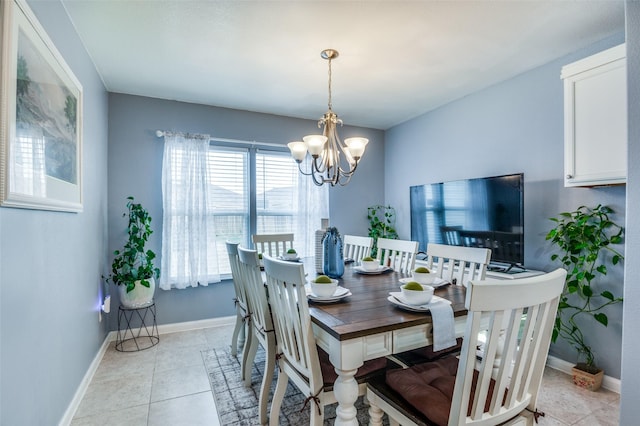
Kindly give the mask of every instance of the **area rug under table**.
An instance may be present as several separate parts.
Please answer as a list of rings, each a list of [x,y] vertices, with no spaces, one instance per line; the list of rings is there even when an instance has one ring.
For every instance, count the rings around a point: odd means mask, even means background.
[[[238,353],[238,358],[231,356],[229,348],[223,349],[213,349],[202,351],[202,355],[214,396],[221,426],[238,425],[254,426],[259,425],[258,414],[258,405],[259,391],[263,375],[265,351],[261,348],[258,350],[252,370],[252,379],[250,387],[245,387],[240,378],[240,364],[241,352]],[[280,425],[300,426],[309,424],[309,405],[302,410],[305,398],[290,381],[287,388],[280,412]],[[364,425],[368,424],[368,406],[363,401],[363,396],[356,401],[358,423]],[[333,404],[325,407],[325,425],[333,425],[336,416],[335,411],[337,404]],[[269,409],[277,378],[277,367],[273,382],[270,389],[268,409]]]

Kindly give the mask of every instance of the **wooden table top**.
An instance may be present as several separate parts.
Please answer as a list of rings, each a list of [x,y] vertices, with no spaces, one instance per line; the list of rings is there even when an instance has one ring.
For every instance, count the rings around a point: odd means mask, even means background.
[[[376,275],[362,274],[355,272],[353,265],[346,265],[344,274],[339,280],[339,285],[349,289],[353,295],[333,303],[317,303],[309,300],[310,314],[313,322],[339,340],[345,340],[392,330],[419,325],[431,322],[430,312],[415,312],[407,311],[397,307],[388,301],[389,292],[401,291],[399,279],[408,276],[392,271]],[[467,313],[465,305],[466,288],[460,285],[447,285],[436,289],[435,295],[451,300],[455,316],[461,316]],[[314,264],[305,260],[305,269],[310,278],[316,276]]]

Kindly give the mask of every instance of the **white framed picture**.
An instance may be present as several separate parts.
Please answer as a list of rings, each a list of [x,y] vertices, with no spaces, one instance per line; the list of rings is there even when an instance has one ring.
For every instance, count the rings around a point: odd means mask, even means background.
[[[2,80],[0,86],[1,103],[0,126],[0,205],[8,207],[77,212],[82,212],[82,87],[24,0],[2,0],[1,5],[2,32],[1,36],[1,72]]]

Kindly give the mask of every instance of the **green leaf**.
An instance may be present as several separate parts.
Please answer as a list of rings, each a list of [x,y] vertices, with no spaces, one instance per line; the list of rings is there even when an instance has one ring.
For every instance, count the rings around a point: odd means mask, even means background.
[[[593,291],[590,286],[586,285],[582,287],[582,292],[586,297],[590,297],[593,295]]]
[[[608,326],[608,318],[606,314],[602,313],[597,313],[593,315],[596,320],[600,323],[604,325],[605,327]]]
[[[614,300],[614,296],[610,291],[606,291],[606,290],[602,292],[601,291],[601,296],[609,300],[613,301]]]

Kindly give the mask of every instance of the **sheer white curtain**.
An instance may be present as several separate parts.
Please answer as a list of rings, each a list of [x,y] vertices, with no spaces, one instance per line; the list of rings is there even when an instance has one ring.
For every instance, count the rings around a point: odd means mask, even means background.
[[[298,178],[297,193],[295,199],[298,203],[297,208],[297,216],[295,221],[296,227],[294,231],[294,244],[298,251],[302,250],[301,257],[311,256],[315,256],[315,231],[321,228],[321,218],[329,218],[329,200],[328,185],[317,186],[313,183],[313,179],[298,172]],[[302,170],[309,170],[309,160],[310,156],[307,156],[302,164]]]
[[[214,227],[214,219],[210,211],[208,186],[211,181],[207,160],[209,145],[209,135],[193,135],[169,134],[165,136],[162,178],[163,206],[163,234],[160,288],[167,290],[173,288],[181,289],[220,281],[216,249],[216,235]]]

